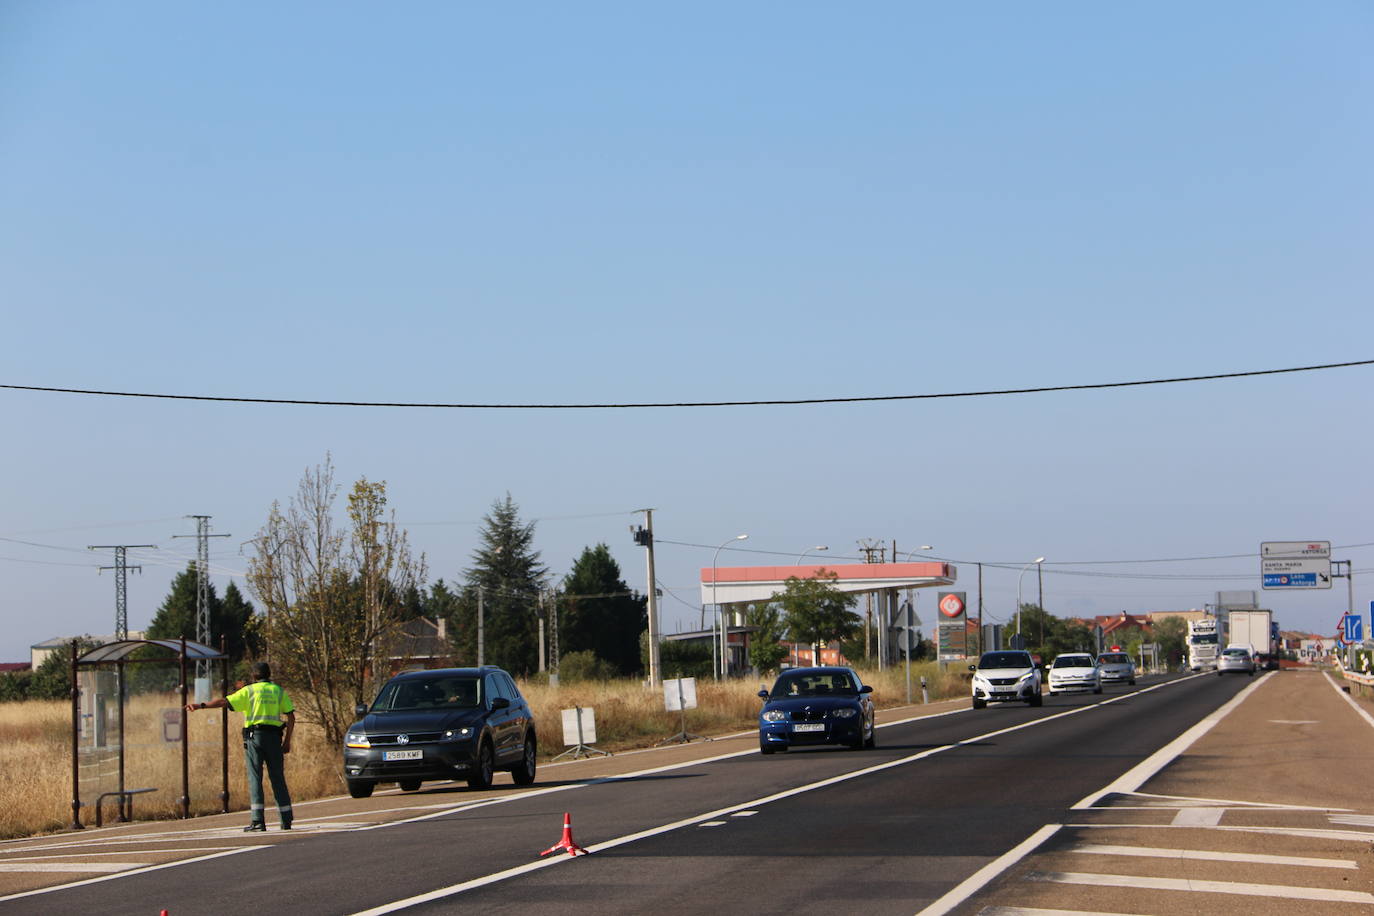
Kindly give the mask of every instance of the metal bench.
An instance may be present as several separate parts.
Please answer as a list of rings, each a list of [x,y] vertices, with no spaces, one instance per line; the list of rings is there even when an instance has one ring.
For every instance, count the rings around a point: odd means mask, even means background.
[[[103,793],[97,799],[95,804],[96,824],[97,828],[103,826],[102,814],[103,802],[107,797],[114,796],[119,797],[119,822],[127,822],[132,820],[132,796],[157,791],[157,788],[143,788],[119,790]]]

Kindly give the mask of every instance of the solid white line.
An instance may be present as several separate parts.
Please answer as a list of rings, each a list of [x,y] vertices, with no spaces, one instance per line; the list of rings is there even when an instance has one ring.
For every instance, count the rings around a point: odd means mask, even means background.
[[[1122,914],[1093,911],[1070,910],[1035,908],[1008,906],[988,906],[979,911],[978,916],[1135,916],[1135,914]]]
[[[1247,698],[1275,672],[1270,672],[1246,687],[1228,702],[1141,763],[1131,769],[1105,788],[1086,797],[1074,805],[1071,810],[1090,809],[1102,798],[1110,794],[1131,794],[1201,738]]]
[[[1213,827],[1218,826],[1226,809],[1222,808],[1207,808],[1187,807],[1179,809],[1172,822],[1173,826],[1188,827]]]
[[[1058,824],[1049,824],[1042,827],[1021,843],[979,870],[954,888],[919,912],[916,916],[942,916],[960,905],[1013,865],[1032,852],[1057,832],[1062,826]]]
[[[117,872],[146,867],[150,863],[142,862],[74,862],[68,863],[15,861],[0,864],[0,873],[104,873]]]
[[[115,874],[73,882],[57,886],[47,887],[0,897],[0,902],[4,902],[103,882],[121,879],[129,876],[148,873],[168,868],[230,856],[257,849],[271,848],[267,845],[258,845],[170,862]]]
[[[1348,703],[1369,725],[1374,726],[1374,717],[1352,698],[1351,695],[1341,688],[1330,675],[1328,672],[1323,671],[1323,675],[1340,697]]]
[[[1358,891],[1347,891],[1310,887],[1257,884],[1189,879],[1178,879],[1082,873],[1036,872],[1027,875],[1028,880],[1034,880],[1079,885],[1121,887],[1125,888],[1225,894],[1336,902],[1374,903],[1374,894]]]
[[[1351,860],[1228,852],[1095,844],[1088,843],[1075,846],[1065,851],[1074,853],[1188,860],[1199,860],[1307,867],[1358,869],[1358,863]]]

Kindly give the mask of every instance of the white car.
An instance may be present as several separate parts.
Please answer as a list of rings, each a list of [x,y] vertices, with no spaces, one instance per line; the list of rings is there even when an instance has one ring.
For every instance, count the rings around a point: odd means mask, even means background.
[[[1128,653],[1119,651],[1111,651],[1100,654],[1097,659],[1100,679],[1104,684],[1108,682],[1125,682],[1131,685],[1136,684],[1136,673],[1134,665]]]
[[[983,709],[988,702],[1023,701],[1032,706],[1042,706],[1040,670],[1029,652],[1022,650],[1004,650],[984,653],[980,658],[978,664],[969,666],[972,673],[972,708]]]
[[[1256,669],[1256,662],[1254,654],[1249,647],[1241,646],[1231,646],[1224,650],[1218,658],[1217,663],[1217,672],[1218,676],[1228,673],[1244,673],[1252,677]]]
[[[1098,666],[1094,658],[1090,653],[1063,653],[1056,658],[1049,669],[1049,688],[1051,695],[1069,692],[1085,692],[1090,691],[1096,694],[1103,693]]]

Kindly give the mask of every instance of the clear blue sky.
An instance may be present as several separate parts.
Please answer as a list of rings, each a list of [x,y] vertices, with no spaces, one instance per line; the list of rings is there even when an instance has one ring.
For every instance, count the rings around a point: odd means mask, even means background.
[[[1374,160],[1374,10],[1368,3],[700,4],[670,9],[634,4],[319,4],[11,3],[0,6],[0,250],[3,384],[263,398],[416,402],[565,403],[850,397],[1086,384],[1374,359],[1374,201],[1368,164]],[[130,626],[145,626],[193,547],[189,514],[213,515],[216,588],[246,565],[239,550],[310,467],[332,452],[341,483],[379,478],[435,578],[462,579],[482,515],[508,491],[537,528],[536,545],[559,578],[586,545],[608,542],[632,586],[644,589],[643,552],[629,540],[634,509],[651,505],[661,542],[658,559],[667,630],[698,621],[697,572],[728,537],[751,534],[723,563],[789,562],[813,544],[856,558],[858,539],[892,540],[956,560],[973,599],[973,562],[1020,564],[1045,554],[1045,605],[1057,615],[1200,608],[1220,589],[1256,588],[1261,540],[1330,539],[1354,563],[1357,605],[1374,598],[1371,366],[1301,374],[1100,391],[842,405],[653,410],[485,411],[270,406],[121,399],[0,389],[4,421],[0,660],[20,660],[42,638],[113,629],[114,585],[86,544],[159,543],[128,583]],[[1329,632],[1346,603],[1344,582],[1331,591],[1263,595],[1285,626]],[[984,600],[994,618],[1012,613],[1019,570],[987,569]],[[1237,555],[1240,559],[1091,566],[1070,563]]]

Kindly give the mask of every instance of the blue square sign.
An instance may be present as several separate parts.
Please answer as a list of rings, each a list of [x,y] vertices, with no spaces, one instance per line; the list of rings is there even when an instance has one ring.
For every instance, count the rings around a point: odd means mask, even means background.
[[[1347,643],[1358,643],[1363,641],[1362,626],[1363,618],[1357,614],[1350,614],[1343,617],[1344,625],[1344,638]]]

